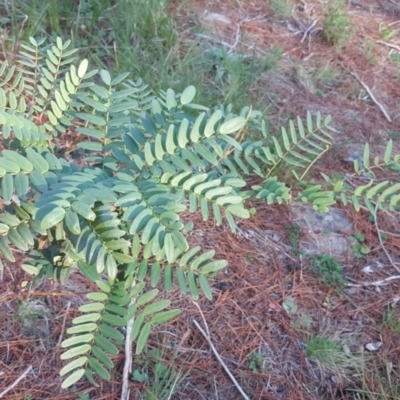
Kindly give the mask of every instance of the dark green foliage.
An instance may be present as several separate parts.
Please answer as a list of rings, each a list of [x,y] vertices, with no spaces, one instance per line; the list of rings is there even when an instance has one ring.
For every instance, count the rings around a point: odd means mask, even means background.
[[[312,267],[314,271],[320,278],[321,282],[332,287],[339,289],[343,289],[348,283],[346,279],[344,278],[341,265],[335,260],[332,256],[324,254],[325,255],[315,255],[311,257],[310,261]]]

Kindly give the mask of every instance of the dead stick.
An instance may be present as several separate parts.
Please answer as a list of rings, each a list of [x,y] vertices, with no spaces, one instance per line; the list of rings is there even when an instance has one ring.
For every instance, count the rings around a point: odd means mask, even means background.
[[[32,365],[30,365],[15,381],[2,392],[0,394],[0,398],[1,398],[16,386],[17,386],[20,381],[23,380],[30,371],[32,369]]]
[[[68,315],[71,304],[70,300],[67,304],[67,309],[64,316],[62,324],[61,334],[60,335],[57,343],[57,347],[60,346],[64,335],[65,327],[66,323],[66,319]]]
[[[241,394],[244,399],[246,400],[250,400],[238,383],[235,378],[229,370],[225,363],[223,361],[212,343],[210,338],[201,327],[196,320],[192,320],[197,328],[203,336],[208,343],[215,356],[238,390]]]
[[[305,31],[303,36],[300,42],[301,44],[305,40],[307,36],[314,27],[318,21],[316,20],[314,20]]]
[[[375,226],[377,231],[378,237],[380,244],[386,255],[390,263],[396,271],[400,273],[400,269],[393,260],[390,255],[388,251],[385,246],[381,237],[381,232],[378,225],[378,218],[377,214],[378,208],[378,204],[376,204],[375,209]]]
[[[347,286],[352,287],[357,287],[376,286],[382,286],[386,284],[388,282],[393,280],[400,279],[400,275],[394,275],[396,276],[391,276],[386,278],[382,280],[375,281],[369,282],[365,281],[358,283],[357,283],[351,284],[353,283],[348,283]]]
[[[349,72],[350,74],[355,77],[358,81],[364,88],[367,92],[371,99],[380,109],[384,115],[388,122],[392,122],[391,118],[390,117],[383,106],[379,103],[373,94],[371,90],[358,76],[358,75],[350,71]]]
[[[386,42],[378,40],[377,43],[384,45],[397,50],[400,51],[400,47],[396,45]]]
[[[130,396],[129,383],[129,375],[132,370],[132,345],[131,334],[134,322],[134,316],[128,322],[126,327],[125,340],[125,360],[123,372],[122,383],[121,400],[129,400]],[[132,305],[134,302],[133,298],[128,305]]]

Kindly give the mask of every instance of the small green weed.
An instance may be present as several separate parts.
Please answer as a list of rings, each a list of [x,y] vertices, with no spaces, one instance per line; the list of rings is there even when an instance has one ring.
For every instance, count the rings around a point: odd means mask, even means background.
[[[297,256],[301,253],[299,248],[300,242],[300,238],[301,230],[299,225],[295,224],[292,225],[289,225],[285,227],[287,236],[288,236],[289,244],[291,246],[293,254]]]
[[[271,48],[264,57],[259,57],[254,54],[250,55],[245,55],[227,52],[226,49],[218,47],[205,52],[203,58],[203,65],[204,73],[213,80],[213,97],[227,104],[232,103],[235,107],[242,108],[247,100],[244,94],[249,92],[256,79],[264,73],[276,67],[283,53],[282,49],[275,47]],[[254,97],[262,98],[262,94]]]
[[[308,339],[306,343],[306,353],[307,357],[312,358],[318,359],[322,361],[326,358],[327,354],[341,352],[340,347],[333,341],[327,338],[319,336],[315,336]]]
[[[343,276],[342,268],[338,262],[330,255],[323,254],[321,255],[315,255],[311,257],[310,262],[313,269],[315,273],[319,275],[321,282],[329,286],[339,289],[341,289],[347,285],[347,280]]]
[[[262,372],[264,369],[263,365],[264,361],[264,359],[263,355],[258,352],[255,352],[248,356],[248,365],[250,370],[254,373]]]
[[[271,0],[269,6],[270,11],[278,18],[281,19],[287,19],[291,16],[293,8],[293,4],[288,0]]]
[[[382,39],[383,40],[387,41],[398,35],[400,33],[400,29],[393,29],[393,30],[388,27],[379,26],[379,32]]]
[[[380,325],[380,329],[389,329],[393,332],[397,334],[400,334],[400,315],[396,307],[389,307],[388,311],[385,313],[382,324]]]
[[[313,321],[311,316],[303,312],[298,313],[298,305],[296,305],[294,298],[290,296],[284,299],[282,303],[283,308],[291,318],[291,324],[294,328],[301,329],[305,328],[306,329],[310,329]]]
[[[164,359],[161,351],[156,349],[148,351],[148,358],[135,358],[135,363],[137,366],[132,373],[132,380],[145,384],[143,400],[156,400],[169,399],[178,387],[178,384],[182,377],[181,373],[174,368],[173,363],[168,364]]]
[[[393,139],[400,140],[400,131],[391,131],[387,132],[387,133],[389,137],[389,138]],[[400,64],[400,55],[398,55],[398,60]]]
[[[351,22],[348,16],[346,5],[344,0],[330,0],[327,5],[324,15],[323,28],[322,32],[323,36],[329,44],[333,45],[339,49],[343,46],[345,42],[351,38],[353,34],[353,30]]]
[[[360,232],[356,232],[353,234],[353,238],[357,240],[352,244],[352,248],[354,255],[357,259],[361,259],[366,257],[370,250],[368,246],[365,245],[365,236]]]
[[[395,63],[400,65],[400,55],[397,53],[392,53],[389,57],[394,63],[395,61]]]
[[[337,81],[339,74],[335,69],[331,68],[328,66],[325,67],[318,70],[313,74],[315,80],[317,84],[324,87],[326,86],[331,87],[337,84]]]
[[[317,361],[321,370],[325,370],[331,373],[340,374],[345,379],[356,371],[364,367],[364,360],[362,356],[347,354],[343,351],[344,343],[339,342],[336,340],[321,336],[315,336],[309,338],[306,342],[306,356]]]
[[[346,391],[354,393],[355,398],[365,400],[398,400],[400,397],[400,382],[395,368],[385,355],[377,355],[366,360],[369,362],[358,369],[358,376],[360,376],[360,382],[357,388],[350,388]]]

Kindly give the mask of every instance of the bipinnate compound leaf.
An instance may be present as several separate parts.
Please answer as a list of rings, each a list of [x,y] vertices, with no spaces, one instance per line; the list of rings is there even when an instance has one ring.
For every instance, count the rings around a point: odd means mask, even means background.
[[[169,300],[157,298],[159,285],[170,291],[176,283],[182,294],[212,299],[212,288],[209,279],[228,264],[225,260],[214,260],[213,249],[189,248],[188,237],[195,223],[190,223],[185,212],[200,213],[204,221],[212,219],[214,224],[236,231],[239,219],[250,218],[256,210],[245,207],[255,199],[268,205],[290,203],[295,188],[298,199],[320,212],[325,212],[338,201],[367,211],[376,218],[376,209],[394,212],[400,206],[400,185],[394,177],[400,168],[400,157],[391,138],[382,152],[375,143],[363,145],[363,153],[352,156],[355,173],[345,178],[313,173],[316,183],[307,181],[307,174],[318,171],[319,162],[333,144],[331,117],[308,111],[304,121],[298,116],[271,134],[261,112],[246,106],[237,113],[232,105],[219,104],[211,105],[193,104],[197,90],[189,85],[180,94],[169,88],[156,93],[140,79],[131,80],[129,72],[113,77],[105,68],[100,71],[89,68],[88,59],[76,59],[77,49],[70,49],[71,41],[57,37],[51,44],[31,37],[27,43],[17,43],[21,53],[10,63],[0,64],[0,122],[3,141],[0,159],[0,193],[3,206],[0,211],[0,252],[2,258],[15,263],[15,252],[27,253],[32,258],[20,267],[33,276],[35,285],[45,278],[66,281],[72,265],[77,265],[85,280],[97,282],[98,292],[87,294],[87,301],[78,308],[80,313],[66,329],[69,337],[61,343],[65,351],[61,358],[69,361],[61,371],[64,388],[72,386],[84,376],[96,387],[95,378],[110,379],[111,355],[117,355],[124,343],[124,328],[129,320],[134,319],[131,339],[135,341],[137,353],[144,352],[152,326],[166,322],[178,315],[180,310],[168,310]],[[77,131],[75,142],[59,141],[60,136],[72,130]],[[248,187],[249,177],[256,177],[259,182]]]

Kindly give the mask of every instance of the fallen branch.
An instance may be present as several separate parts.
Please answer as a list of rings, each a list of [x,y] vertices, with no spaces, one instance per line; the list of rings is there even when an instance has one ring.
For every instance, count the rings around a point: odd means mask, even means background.
[[[358,81],[364,88],[367,92],[371,99],[380,109],[384,115],[388,122],[392,122],[391,118],[390,117],[385,109],[382,105],[383,104],[379,103],[373,94],[371,90],[358,76],[358,75],[353,72],[349,71],[348,71],[351,75],[355,77]]]
[[[121,400],[129,400],[130,396],[129,383],[129,375],[132,371],[132,345],[131,334],[134,322],[134,316],[128,322],[126,327],[125,340],[125,360],[123,372],[122,381]],[[130,305],[134,304],[134,300],[132,299],[129,304]]]
[[[60,346],[64,335],[65,327],[66,323],[66,319],[68,315],[71,304],[70,300],[67,305],[67,309],[64,315],[61,332],[57,343],[57,347]]]
[[[386,255],[390,263],[395,270],[400,273],[400,269],[392,259],[385,246],[384,245],[384,244],[381,237],[381,232],[378,225],[378,219],[377,214],[378,208],[378,204],[376,204],[375,209],[375,227],[377,231],[378,237],[380,244]]]
[[[204,331],[196,320],[192,320],[197,328],[203,336],[208,343],[215,356],[223,368],[242,396],[244,400],[250,400],[228,368],[218,353],[211,340],[209,332],[208,325],[207,325],[203,314],[200,308],[197,303],[194,303],[200,311],[202,318],[204,322],[207,333]]]
[[[20,381],[23,380],[30,371],[32,369],[32,365],[30,365],[13,383],[0,393],[0,398],[1,398],[16,386],[17,386]]]
[[[381,232],[379,228],[377,215],[378,209],[378,204],[376,204],[375,207],[374,217],[375,221],[375,226],[380,244],[393,268],[400,273],[400,269],[392,259],[385,246],[382,240],[381,236]],[[400,275],[394,275],[381,280],[369,282],[363,281],[365,282],[353,283],[355,284],[350,283],[346,286],[355,287],[378,286],[382,286],[386,285],[389,281],[400,279]]]
[[[394,275],[396,276],[391,276],[387,278],[381,280],[369,282],[365,281],[358,283],[353,283],[355,284],[349,283],[348,282],[347,286],[352,287],[360,287],[375,286],[375,287],[379,286],[383,286],[387,284],[387,282],[394,280],[400,279],[400,275]]]
[[[313,28],[314,28],[318,21],[316,20],[314,20],[306,29],[302,38],[300,41],[300,43],[304,43],[303,42],[306,38],[307,36]]]
[[[397,50],[400,51],[400,47],[396,45],[386,42],[379,40],[375,41],[380,44],[384,45]]]

